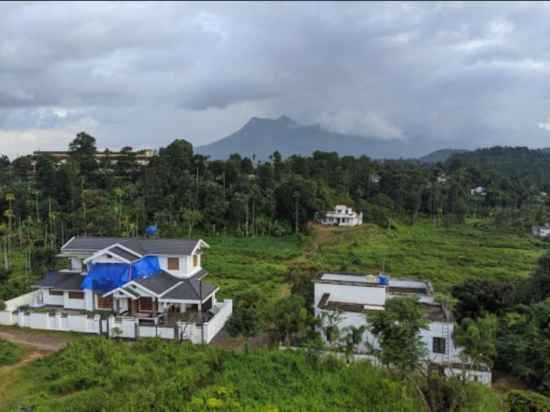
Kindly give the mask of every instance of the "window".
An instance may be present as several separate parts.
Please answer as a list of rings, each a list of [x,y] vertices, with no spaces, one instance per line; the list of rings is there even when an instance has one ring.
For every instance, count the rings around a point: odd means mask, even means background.
[[[50,289],[49,291],[49,295],[52,296],[63,296],[64,292],[60,290],[56,290]]]
[[[198,261],[199,263],[199,256],[197,255],[193,255],[193,267],[197,267],[199,265]]]
[[[113,307],[113,300],[112,296],[104,297],[98,296],[97,299],[97,305],[98,309],[112,309]]]
[[[441,337],[433,337],[432,345],[432,349],[433,353],[443,354],[446,353],[446,339]]]
[[[167,260],[167,264],[168,270],[179,270],[180,268],[180,259],[175,257],[169,257]]]
[[[77,299],[81,300],[84,299],[84,292],[69,292],[69,299]]]
[[[138,301],[138,311],[146,311],[151,312],[153,309],[153,301],[151,297],[140,297]]]

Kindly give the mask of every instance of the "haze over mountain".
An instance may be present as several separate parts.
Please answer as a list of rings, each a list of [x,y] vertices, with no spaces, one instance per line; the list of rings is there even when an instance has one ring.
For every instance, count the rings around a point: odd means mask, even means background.
[[[342,155],[367,156],[378,159],[410,158],[424,155],[433,148],[431,142],[426,142],[419,138],[414,138],[410,140],[400,139],[386,139],[333,132],[325,129],[318,125],[301,125],[285,115],[275,119],[252,117],[241,129],[230,135],[210,144],[197,147],[196,151],[201,154],[209,156],[213,159],[224,159],[235,153],[261,160],[265,160],[276,151],[280,152],[283,158],[294,154],[303,155],[309,155],[317,150],[324,151],[335,151]]]

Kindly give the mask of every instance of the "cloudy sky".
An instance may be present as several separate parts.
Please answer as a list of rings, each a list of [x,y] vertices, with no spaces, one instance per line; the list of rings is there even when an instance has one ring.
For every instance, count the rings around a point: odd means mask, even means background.
[[[252,116],[277,117],[285,113],[300,123],[319,123],[332,130],[385,138],[429,139],[441,147],[473,147],[500,144],[550,147],[550,3],[442,3],[334,3],[235,3],[119,3],[1,3],[0,8],[0,152],[13,156],[39,149],[63,149],[78,131],[84,130],[96,136],[99,147],[160,147],[181,136],[196,145],[212,142],[238,129]]]

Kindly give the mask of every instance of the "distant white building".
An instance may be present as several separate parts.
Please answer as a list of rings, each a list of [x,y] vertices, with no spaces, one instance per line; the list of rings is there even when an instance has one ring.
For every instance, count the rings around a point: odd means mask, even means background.
[[[550,224],[546,223],[545,225],[541,226],[533,226],[532,229],[532,234],[535,236],[546,238],[546,237],[550,237]]]
[[[423,307],[426,319],[429,323],[428,329],[421,331],[421,338],[425,345],[428,352],[426,361],[441,366],[447,376],[463,376],[462,360],[459,356],[461,349],[455,346],[453,340],[454,322],[450,313],[443,304],[435,302],[432,288],[429,282],[407,279],[398,279],[383,275],[377,276],[348,273],[333,273],[321,273],[314,281],[314,314],[320,318],[322,326],[327,326],[329,316],[321,316],[325,313],[338,313],[338,326],[341,331],[352,326],[357,328],[368,324],[369,313],[384,310],[386,301],[395,297],[402,296],[416,297]],[[369,351],[369,347],[379,348],[378,339],[367,330],[361,337],[361,341],[355,352],[361,356],[365,356]],[[490,385],[492,377],[490,369],[476,370],[469,368],[465,376],[471,380]],[[330,345],[326,336],[322,338]]]
[[[320,223],[324,225],[349,226],[353,226],[360,225],[363,223],[363,214],[355,212],[351,208],[344,205],[337,205],[334,211],[329,211],[324,213],[324,214],[320,219]]]
[[[485,196],[487,192],[486,188],[482,186],[477,186],[477,187],[470,189],[470,194],[473,196],[477,195],[481,196]]]

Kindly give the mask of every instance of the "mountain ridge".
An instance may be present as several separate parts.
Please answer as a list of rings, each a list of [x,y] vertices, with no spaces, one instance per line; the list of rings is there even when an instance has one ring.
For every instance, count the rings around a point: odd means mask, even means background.
[[[368,137],[325,130],[320,124],[308,125],[302,125],[287,116],[283,115],[275,119],[269,118],[252,117],[245,125],[235,132],[212,143],[197,147],[196,151],[200,154],[209,156],[213,159],[223,159],[234,153],[260,160],[267,160],[275,151],[279,151],[284,158],[293,155],[310,155],[315,151],[337,152],[342,156],[348,155],[359,156],[364,155],[378,159],[411,158],[411,151],[415,152],[415,157],[425,153],[418,153],[417,145],[405,140],[395,139],[386,139],[375,137]]]

